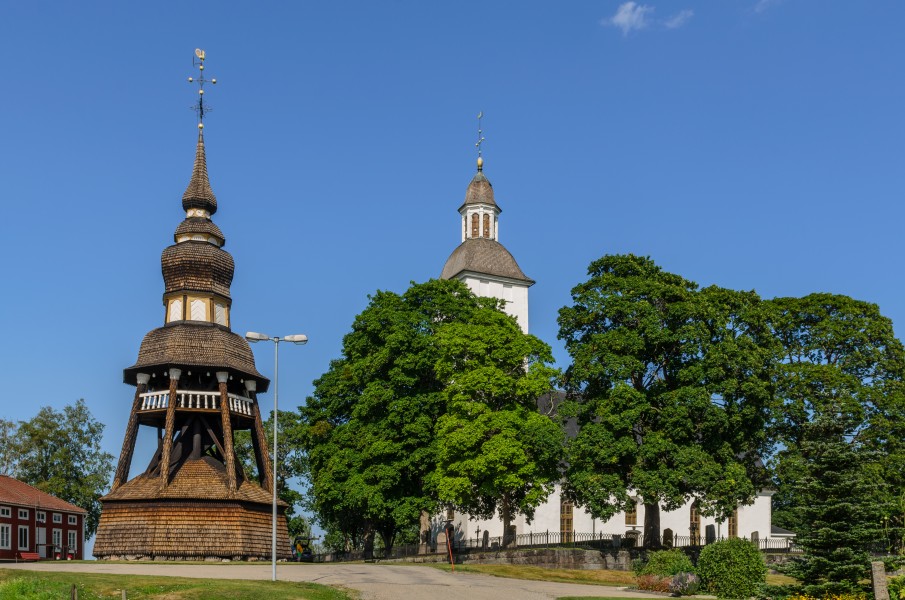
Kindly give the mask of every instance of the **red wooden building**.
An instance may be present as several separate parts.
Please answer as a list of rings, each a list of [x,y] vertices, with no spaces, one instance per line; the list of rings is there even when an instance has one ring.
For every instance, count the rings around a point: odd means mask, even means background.
[[[88,511],[8,476],[0,475],[0,561],[21,559],[21,553],[37,553],[41,559],[65,558],[83,559],[85,517]]]

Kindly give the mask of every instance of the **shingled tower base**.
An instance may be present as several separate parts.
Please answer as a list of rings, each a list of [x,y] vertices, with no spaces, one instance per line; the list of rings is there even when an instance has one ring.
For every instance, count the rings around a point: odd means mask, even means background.
[[[161,259],[164,282],[165,325],[145,335],[136,364],[124,370],[124,382],[137,387],[111,492],[102,498],[102,511],[93,552],[100,559],[251,559],[271,559],[271,493],[273,477],[256,393],[265,391],[270,382],[257,371],[248,343],[230,330],[230,286],[235,268],[231,255],[222,249],[226,239],[211,219],[218,207],[208,179],[203,135],[199,129],[194,169],[182,203],[187,215],[174,234],[175,244],[165,248]],[[156,428],[158,447],[145,471],[129,481],[138,428],[142,426]],[[257,469],[257,481],[247,478],[233,447],[233,433],[238,430],[250,430]],[[278,559],[290,558],[290,551],[284,503],[278,503]]]

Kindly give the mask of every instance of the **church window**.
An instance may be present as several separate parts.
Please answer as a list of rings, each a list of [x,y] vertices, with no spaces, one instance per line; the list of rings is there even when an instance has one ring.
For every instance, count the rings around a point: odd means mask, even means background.
[[[736,508],[728,520],[727,537],[732,538],[738,537],[738,511]]]
[[[690,521],[689,528],[691,540],[693,545],[698,545],[700,540],[701,530],[701,519],[699,502],[696,500],[691,504],[690,511]]]
[[[471,215],[471,238],[475,238],[479,236],[479,217],[477,213]]]
[[[637,524],[638,513],[637,512],[637,502],[633,502],[630,508],[625,513],[625,525],[630,526],[636,526]]]
[[[170,302],[168,316],[166,321],[170,322],[182,320],[183,316],[183,305],[181,299],[171,299]]]
[[[191,300],[190,307],[191,320],[198,321],[207,321],[207,309],[205,300],[196,298]]]
[[[491,238],[490,231],[490,215],[485,213],[483,216],[483,237],[487,238]]]
[[[566,500],[561,500],[560,529],[562,543],[570,543],[574,541],[574,522],[573,518],[574,514],[574,507],[573,503]]]

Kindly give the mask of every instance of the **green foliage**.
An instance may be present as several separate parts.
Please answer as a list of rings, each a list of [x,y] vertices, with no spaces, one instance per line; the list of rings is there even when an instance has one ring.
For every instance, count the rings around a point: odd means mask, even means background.
[[[558,461],[558,450],[551,450],[556,434],[528,412],[527,397],[550,390],[549,348],[519,331],[513,320],[500,312],[498,300],[477,297],[460,281],[434,281],[413,285],[402,295],[381,291],[373,296],[367,308],[355,319],[351,332],[344,337],[342,354],[316,382],[314,394],[300,410],[300,418],[293,442],[303,451],[312,494],[311,507],[326,530],[340,530],[346,547],[362,542],[366,549],[377,533],[390,549],[398,532],[418,522],[421,512],[436,513],[440,502],[463,505],[474,497],[477,510],[490,510],[501,497],[514,512],[530,510],[553,484],[548,464]],[[461,483],[463,474],[481,475],[481,481],[467,498]],[[460,443],[461,456],[449,453]]]
[[[499,510],[506,532],[514,514],[525,514],[530,521],[536,507],[548,498],[559,478],[564,438],[559,425],[536,410],[536,398],[552,391],[552,382],[558,372],[545,364],[553,361],[549,347],[535,337],[523,333],[513,318],[497,310],[477,310],[468,323],[449,323],[438,329],[436,374],[446,384],[447,410],[438,420],[436,428],[437,464],[427,481],[440,502],[479,518],[490,518]]]
[[[806,553],[788,567],[787,572],[802,581],[807,592],[818,594],[858,589],[858,581],[868,574],[870,550],[884,550],[895,538],[901,539],[902,525],[894,491],[902,482],[904,404],[905,351],[893,334],[892,323],[880,314],[876,305],[837,295],[814,294],[801,298],[781,298],[769,302],[771,327],[782,345],[782,359],[777,368],[776,392],[779,403],[773,427],[779,447],[774,462],[778,492],[775,498],[775,522],[798,532],[797,542]]]
[[[761,585],[765,583],[767,571],[763,556],[755,545],[743,539],[731,538],[705,546],[700,553],[697,565],[697,571],[706,590],[720,598],[748,598],[755,595]]]
[[[640,497],[646,508],[645,544],[659,538],[658,505],[674,511],[692,498],[699,499],[702,514],[725,520],[740,503],[751,503],[764,478],[756,459],[767,446],[765,428],[772,399],[769,367],[773,344],[757,295],[714,287],[701,290],[694,283],[664,271],[647,258],[630,255],[605,256],[589,265],[589,280],[572,289],[573,305],[559,310],[560,334],[573,361],[566,373],[566,388],[575,403],[572,409],[582,429],[569,445],[566,495],[598,518],[606,520],[635,503],[629,492]]]
[[[646,561],[636,565],[635,571],[636,575],[647,575],[670,576],[676,575],[680,573],[692,573],[695,571],[694,566],[690,558],[681,549],[673,549],[669,550],[662,550],[649,553]]]
[[[890,600],[905,600],[905,576],[899,576],[897,577],[890,577],[887,579],[887,583]]]
[[[10,446],[15,465],[13,475],[20,480],[88,511],[85,527],[85,539],[90,538],[96,531],[101,509],[99,498],[107,488],[113,469],[113,456],[101,450],[101,442],[104,425],[93,418],[84,401],[80,399],[74,405],[66,406],[61,413],[49,407],[42,407],[36,416],[19,424],[18,430]]]

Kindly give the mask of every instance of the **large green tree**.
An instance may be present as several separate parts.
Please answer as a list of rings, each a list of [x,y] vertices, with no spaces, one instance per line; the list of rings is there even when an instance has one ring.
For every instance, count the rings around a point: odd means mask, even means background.
[[[547,498],[560,478],[564,438],[561,426],[537,410],[537,398],[552,391],[558,371],[547,365],[552,362],[551,348],[535,337],[524,333],[513,318],[497,310],[477,310],[467,323],[455,322],[444,325],[437,333],[437,376],[446,383],[447,409],[437,422],[437,468],[429,480],[440,502],[473,516],[490,519],[499,511],[504,525],[504,545],[511,541],[509,534],[512,518],[519,513],[533,519],[534,509]]]
[[[833,294],[812,294],[802,298],[780,298],[769,301],[771,327],[782,348],[776,370],[776,394],[779,401],[773,425],[778,448],[773,460],[777,487],[774,522],[797,532],[807,557],[795,572],[808,584],[845,581],[854,582],[868,572],[867,552],[888,534],[900,538],[902,513],[890,510],[903,483],[905,416],[905,351],[894,335],[891,321],[881,315],[877,305]],[[886,516],[887,532],[880,530]]]
[[[699,290],[695,283],[664,271],[648,258],[631,255],[607,255],[589,265],[589,280],[572,289],[573,304],[559,311],[560,334],[573,361],[565,373],[566,386],[581,430],[569,445],[565,494],[596,517],[604,520],[635,505],[635,496],[645,505],[644,542],[649,548],[660,544],[659,510],[675,510],[692,498],[699,500],[702,514],[725,520],[740,503],[751,503],[764,479],[757,459],[768,443],[764,427],[770,413],[772,341],[757,296],[752,292],[737,292],[715,287]]]
[[[338,528],[347,541],[363,539],[366,553],[372,551],[375,534],[382,536],[384,546],[391,549],[397,532],[418,522],[422,512],[435,513],[438,501],[425,483],[436,463],[435,424],[446,408],[445,382],[436,373],[438,330],[450,322],[467,323],[478,310],[496,310],[498,301],[477,297],[461,282],[433,280],[422,284],[413,284],[403,295],[378,290],[364,311],[355,318],[351,331],[343,338],[342,357],[331,362],[329,370],[316,380],[314,393],[300,410],[301,430],[296,437],[304,450],[311,494],[311,508],[325,529]]]
[[[16,478],[55,496],[87,510],[85,534],[87,540],[96,531],[101,509],[99,498],[107,488],[113,469],[113,456],[101,450],[101,442],[104,425],[93,418],[84,400],[79,399],[75,404],[64,407],[61,413],[50,407],[42,407],[34,418],[20,423],[12,447],[15,458],[14,474]]]

